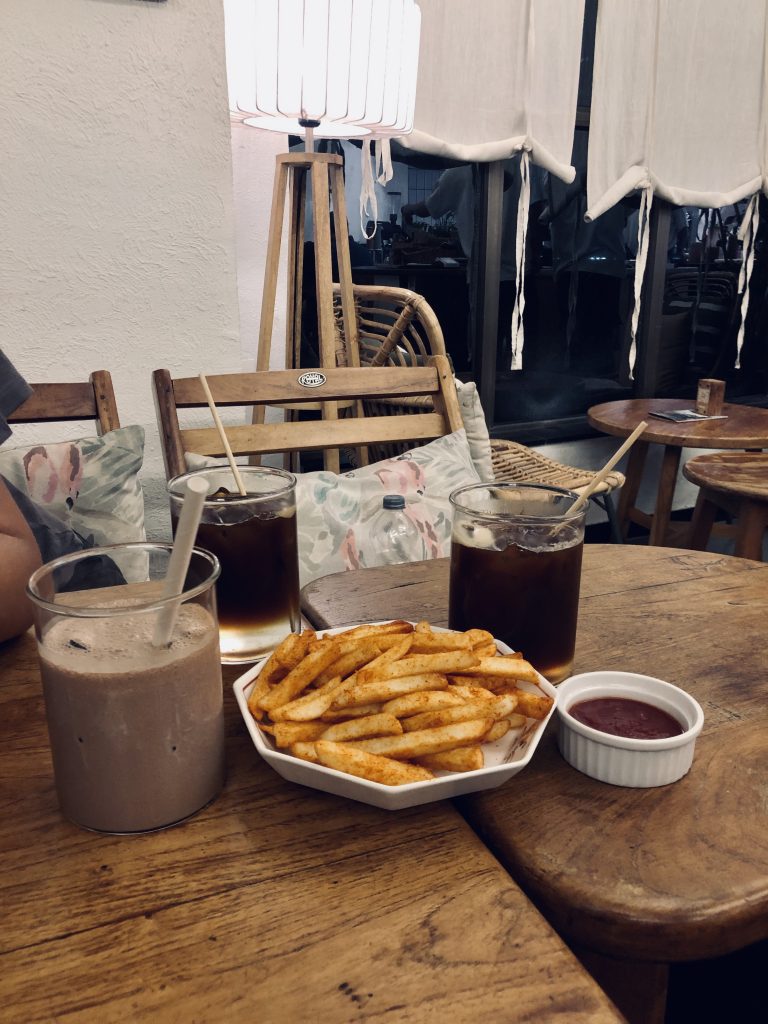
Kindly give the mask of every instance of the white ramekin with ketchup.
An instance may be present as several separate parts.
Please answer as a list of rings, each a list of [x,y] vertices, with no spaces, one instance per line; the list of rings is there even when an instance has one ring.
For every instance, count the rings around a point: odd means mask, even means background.
[[[645,788],[669,784],[683,777],[691,767],[696,739],[703,727],[704,715],[699,703],[682,689],[660,679],[628,672],[600,671],[573,676],[558,686],[559,747],[565,760],[578,770],[600,781],[625,787]]]

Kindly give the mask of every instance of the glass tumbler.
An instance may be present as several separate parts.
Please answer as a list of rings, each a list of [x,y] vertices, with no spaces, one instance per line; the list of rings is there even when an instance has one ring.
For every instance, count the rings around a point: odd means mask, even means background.
[[[575,492],[547,486],[498,483],[470,485],[454,491],[450,496],[453,513],[449,602],[449,626],[454,629],[483,628],[519,652],[551,682],[559,682],[571,673],[574,657],[586,507],[572,514],[569,510],[578,497]]]
[[[228,466],[195,470],[172,479],[168,485],[173,526],[175,530],[187,482],[192,475],[207,478],[208,490],[196,543],[215,554],[221,563],[221,575],[217,587],[221,655],[223,663],[241,663],[253,661],[272,648],[288,633],[300,630],[298,550],[296,513],[295,476],[282,470],[259,466],[243,466],[239,468],[247,494],[241,496]]]
[[[223,696],[214,585],[219,573],[218,561],[210,553],[194,548],[181,597],[163,599],[163,584],[172,551],[170,544],[132,543],[87,550],[53,560],[33,573],[27,590],[35,606],[35,627],[56,787],[62,814],[77,824],[93,830],[116,833],[149,831],[179,822],[210,802],[219,792],[224,782],[224,735]]]

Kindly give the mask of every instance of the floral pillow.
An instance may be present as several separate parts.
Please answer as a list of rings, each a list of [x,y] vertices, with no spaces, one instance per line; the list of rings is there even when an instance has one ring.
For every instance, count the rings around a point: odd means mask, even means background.
[[[139,426],[129,426],[111,431],[102,436],[15,448],[3,447],[0,451],[0,473],[20,490],[87,539],[92,537],[96,546],[145,539],[143,495],[137,474],[143,462],[144,430]]]
[[[370,529],[381,508],[384,494],[399,494],[405,497],[405,515],[417,526],[418,534],[409,553],[411,561],[441,557],[449,554],[452,528],[452,517],[448,496],[456,487],[479,482],[480,478],[473,464],[464,429],[398,456],[339,475],[324,471],[298,475],[297,492],[300,574],[302,586],[319,576],[379,564]]]

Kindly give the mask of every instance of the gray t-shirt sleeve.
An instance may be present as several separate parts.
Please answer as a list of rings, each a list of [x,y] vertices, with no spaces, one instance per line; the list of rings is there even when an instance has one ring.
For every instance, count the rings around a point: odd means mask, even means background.
[[[9,481],[2,477],[4,483],[30,528],[40,551],[43,563],[63,555],[94,547],[94,537],[85,538],[69,527],[59,518],[35,502],[17,488]]]
[[[0,444],[4,443],[12,433],[7,421],[7,417],[21,405],[31,394],[32,390],[2,351],[0,349]]]

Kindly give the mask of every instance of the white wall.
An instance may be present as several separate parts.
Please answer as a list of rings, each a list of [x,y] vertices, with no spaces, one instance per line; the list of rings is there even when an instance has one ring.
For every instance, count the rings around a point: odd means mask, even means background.
[[[236,370],[252,363],[275,152],[285,141],[253,132],[253,139],[235,144],[235,153],[248,157],[239,169],[239,206],[247,200],[248,214],[241,224],[244,339],[245,359],[239,336],[231,140],[227,109],[222,0],[170,0],[163,4],[111,0],[1,0],[0,19],[0,345],[30,381],[83,379],[92,368],[112,370],[122,423],[144,424],[147,434],[144,481],[149,533],[164,535],[168,527],[162,467],[150,387],[151,369],[167,366],[174,374]],[[57,437],[82,433],[69,424]],[[23,441],[31,428],[18,428],[17,437]]]

